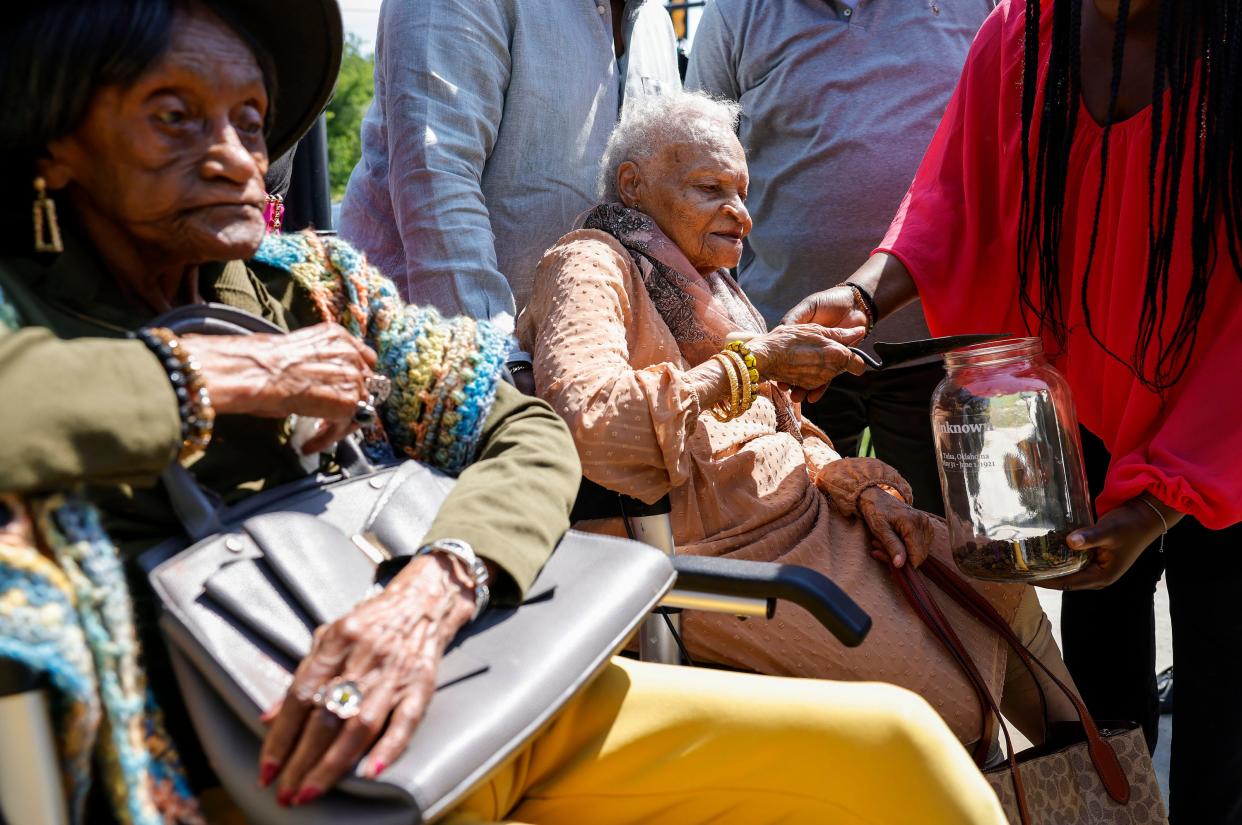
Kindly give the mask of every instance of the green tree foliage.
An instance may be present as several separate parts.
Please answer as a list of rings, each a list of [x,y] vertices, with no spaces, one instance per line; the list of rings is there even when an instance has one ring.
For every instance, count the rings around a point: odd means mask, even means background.
[[[326,112],[330,183],[334,202],[342,197],[351,172],[361,156],[361,128],[362,120],[373,96],[373,56],[362,56],[359,37],[349,34],[346,40],[342,64],[334,97]]]

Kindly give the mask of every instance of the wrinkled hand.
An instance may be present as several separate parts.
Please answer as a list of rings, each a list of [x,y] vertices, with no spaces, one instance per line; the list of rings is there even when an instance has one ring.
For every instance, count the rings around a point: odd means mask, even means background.
[[[1132,499],[1103,515],[1094,526],[1074,531],[1067,538],[1067,542],[1074,550],[1092,550],[1092,558],[1080,571],[1063,577],[1038,582],[1038,586],[1064,590],[1099,589],[1113,583],[1125,573],[1144,550],[1160,538],[1164,525],[1148,505],[1137,499]],[[1171,526],[1175,519],[1165,516]]]
[[[184,345],[200,362],[215,411],[278,419],[293,414],[324,420],[317,434],[302,447],[308,455],[326,449],[356,428],[353,418],[358,400],[367,400],[366,381],[378,361],[375,352],[340,325],[324,323],[283,335],[217,336],[183,336]]]
[[[865,489],[858,497],[857,508],[872,534],[874,551],[872,555],[881,560],[887,557],[894,567],[901,567],[908,561],[916,567],[920,566],[930,553],[934,535],[934,524],[932,516],[905,503],[898,493],[887,487],[875,486]]]
[[[867,317],[856,305],[854,290],[849,287],[841,285],[810,295],[785,314],[781,323],[786,325],[803,324],[815,324],[826,327],[843,328],[863,327],[864,335],[867,325]],[[791,395],[794,402],[806,400],[817,402],[827,389],[827,382],[815,385],[804,385],[792,388]]]
[[[312,651],[298,666],[286,698],[263,716],[271,724],[260,753],[259,781],[264,787],[276,780],[280,805],[305,804],[325,793],[369,751],[363,773],[374,779],[404,751],[434,692],[436,672],[446,646],[474,614],[473,581],[461,561],[436,553],[411,561],[381,593],[361,603],[349,615],[316,630]],[[338,678],[355,682],[363,695],[359,713],[344,722],[314,703],[316,693]]]
[[[841,285],[810,295],[785,314],[781,324],[816,324],[827,327],[852,327],[861,326],[866,328],[867,320],[865,313],[856,307],[855,293],[852,288]]]
[[[865,326],[841,329],[824,327],[817,324],[799,324],[778,327],[765,334],[751,338],[746,344],[755,357],[760,375],[766,380],[774,380],[786,387],[811,388],[824,386],[834,377],[842,372],[861,374],[867,365],[847,347],[865,336]]]

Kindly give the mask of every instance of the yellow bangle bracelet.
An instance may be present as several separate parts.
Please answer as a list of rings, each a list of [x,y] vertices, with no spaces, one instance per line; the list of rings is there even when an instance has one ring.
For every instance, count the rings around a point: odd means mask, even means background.
[[[729,406],[722,412],[720,408],[724,402],[720,402],[711,409],[713,416],[719,421],[723,423],[731,420],[741,414],[738,406],[739,400],[739,382],[731,363],[727,357],[719,353],[712,356],[712,360],[720,363],[726,374],[730,386],[731,400]]]
[[[762,379],[757,368],[757,360],[743,341],[737,340],[728,342],[726,346],[726,350],[734,352],[741,356],[743,362],[746,370],[753,384],[757,385],[761,383]]]
[[[728,358],[736,371],[741,387],[741,401],[739,414],[748,411],[752,402],[752,389],[753,383],[741,355],[732,350],[725,350],[722,354]]]
[[[731,372],[731,405],[729,411],[729,416],[730,420],[737,417],[742,414],[741,400],[742,388],[742,382],[731,362],[726,355],[721,363],[724,367]]]

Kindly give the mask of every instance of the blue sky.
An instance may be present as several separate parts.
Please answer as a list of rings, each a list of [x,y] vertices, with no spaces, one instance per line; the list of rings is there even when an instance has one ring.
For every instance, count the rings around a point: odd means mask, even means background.
[[[341,0],[340,4],[346,31],[356,35],[362,40],[364,53],[373,51],[374,39],[378,21],[378,16],[381,0]]]

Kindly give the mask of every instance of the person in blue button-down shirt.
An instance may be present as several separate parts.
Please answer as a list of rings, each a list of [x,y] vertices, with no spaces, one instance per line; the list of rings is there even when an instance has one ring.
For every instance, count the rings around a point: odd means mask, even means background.
[[[386,2],[381,10],[376,49],[375,97],[362,127],[363,155],[350,180],[342,207],[340,231],[398,284],[407,300],[437,306],[445,315],[466,314],[511,328],[529,293],[535,267],[543,251],[570,228],[576,215],[593,206],[598,163],[625,97],[680,88],[674,32],[663,3],[649,0],[427,0],[415,3]]]

